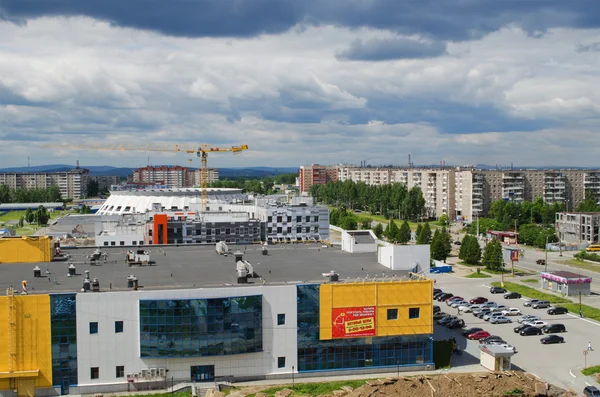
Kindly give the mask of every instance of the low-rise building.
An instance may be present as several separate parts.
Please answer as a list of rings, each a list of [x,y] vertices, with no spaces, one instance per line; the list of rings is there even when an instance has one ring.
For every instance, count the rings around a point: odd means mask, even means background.
[[[593,212],[591,213],[569,212],[556,213],[556,232],[561,242],[582,244],[580,243],[585,242],[590,244],[599,242],[600,222],[600,213]]]

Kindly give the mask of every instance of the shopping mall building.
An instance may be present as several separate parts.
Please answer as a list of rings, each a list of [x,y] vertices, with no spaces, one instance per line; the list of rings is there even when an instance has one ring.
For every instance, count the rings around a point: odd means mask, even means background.
[[[245,261],[252,264],[256,276],[241,284],[233,256],[219,255],[209,247],[175,247],[152,254],[156,263],[151,266],[129,267],[122,261],[122,251],[108,249],[108,260],[102,264],[89,265],[85,259],[91,251],[81,250],[71,253],[77,274],[67,277],[68,263],[39,263],[43,276],[32,278],[32,264],[0,264],[0,287],[19,286],[19,290],[2,297],[0,303],[0,396],[80,394],[160,388],[172,382],[237,381],[256,379],[325,375],[381,371],[385,367],[401,370],[432,368],[432,296],[433,280],[411,278],[409,274],[384,268],[369,254],[349,254],[315,245],[293,246],[270,247],[266,255],[260,247],[251,246],[241,249]],[[81,292],[86,273],[92,282],[93,290]],[[27,280],[27,295],[20,295],[22,280]],[[131,283],[131,274],[140,282]]]

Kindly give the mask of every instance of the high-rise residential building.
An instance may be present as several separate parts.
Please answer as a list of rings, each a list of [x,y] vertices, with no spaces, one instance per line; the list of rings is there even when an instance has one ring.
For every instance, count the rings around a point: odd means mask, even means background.
[[[121,178],[118,176],[91,176],[90,179],[98,183],[98,187],[101,192],[104,191],[110,190],[111,186],[120,184]]]
[[[29,172],[7,173],[0,173],[0,185],[6,185],[11,189],[46,189],[52,186],[58,186],[63,199],[78,199],[86,197],[88,183],[90,178],[88,169],[80,168],[75,168],[71,170],[60,172]]]
[[[306,193],[310,191],[312,185],[325,185],[329,182],[335,182],[338,178],[338,166],[324,166],[316,164],[307,166],[300,166],[299,172],[300,192]]]
[[[442,167],[438,169],[426,168],[375,168],[348,166],[338,166],[338,181],[352,180],[356,182],[361,181],[370,185],[384,185],[390,183],[401,183],[410,188],[414,186],[421,188],[426,204],[427,217],[438,217],[445,214],[452,219],[470,220],[487,215],[493,201],[502,200],[515,202],[532,201],[541,196],[546,203],[564,202],[568,210],[573,210],[584,199],[586,190],[600,199],[600,170],[580,170],[576,169],[554,170],[480,170],[469,167],[448,168]]]
[[[134,170],[133,175],[132,182],[138,184],[155,184],[167,186],[170,188],[181,188],[199,186],[201,183],[201,170],[193,169],[187,167],[177,166],[148,166]],[[217,169],[209,168],[207,182],[211,183],[219,180],[219,174]]]

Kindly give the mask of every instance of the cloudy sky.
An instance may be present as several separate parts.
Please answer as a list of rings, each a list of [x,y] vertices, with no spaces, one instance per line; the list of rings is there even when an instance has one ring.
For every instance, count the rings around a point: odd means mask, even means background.
[[[251,149],[240,156],[212,155],[210,166],[295,166],[312,163],[331,164],[335,163],[406,164],[409,152],[417,165],[445,162],[449,164],[493,164],[599,166],[600,116],[600,6],[593,0],[157,0],[0,0],[0,167],[23,166],[30,155],[32,165],[80,162],[84,165],[144,166],[149,161],[154,164],[188,164],[188,155],[86,151],[40,147],[46,144],[183,144],[204,143],[213,146],[249,145]]]

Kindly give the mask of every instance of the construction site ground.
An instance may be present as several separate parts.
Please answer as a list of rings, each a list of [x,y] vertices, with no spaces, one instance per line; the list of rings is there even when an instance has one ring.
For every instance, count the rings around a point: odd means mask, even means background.
[[[319,387],[319,383],[296,383],[292,391],[292,384],[266,385],[254,385],[229,391],[228,396],[233,397],[272,397],[306,396],[361,397],[396,396],[405,397],[434,397],[438,396],[467,397],[524,396],[530,397],[537,396],[566,397],[579,395],[571,391],[567,391],[541,381],[533,375],[518,371],[504,371],[506,372],[443,373],[409,376],[394,376],[376,379],[331,382]],[[224,397],[226,393],[208,393],[213,397]]]

